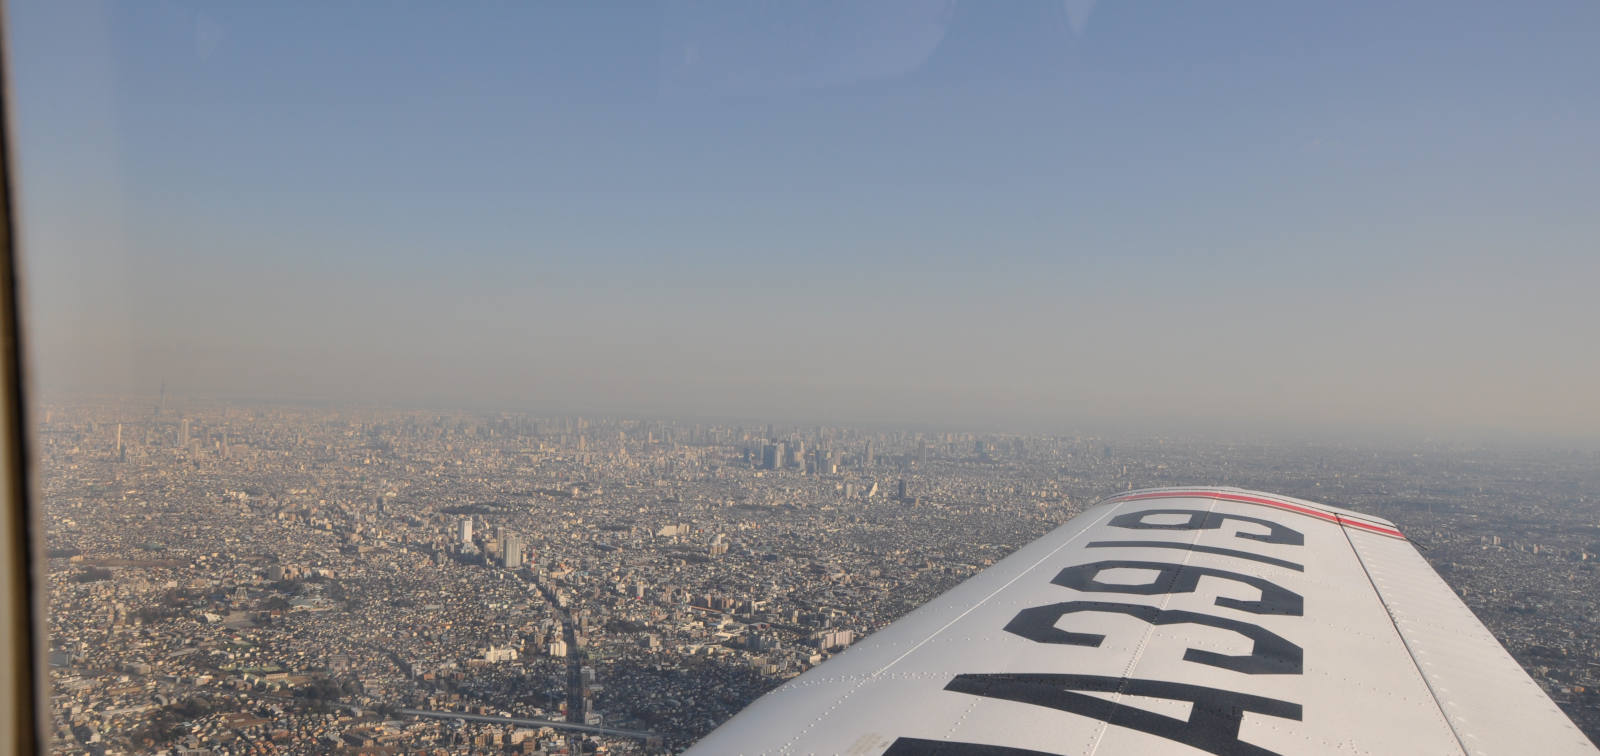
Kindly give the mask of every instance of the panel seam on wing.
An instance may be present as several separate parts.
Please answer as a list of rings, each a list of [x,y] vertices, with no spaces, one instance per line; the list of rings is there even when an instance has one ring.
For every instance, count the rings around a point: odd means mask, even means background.
[[[1398,619],[1377,584],[1360,550],[1351,537],[1349,530],[1340,527],[1340,532],[1344,534],[1348,545],[1355,556],[1375,595],[1384,609],[1395,632],[1429,694],[1434,700],[1436,713],[1444,723],[1457,743],[1461,753],[1465,756],[1471,753],[1457,728],[1445,711],[1443,702],[1423,668],[1409,640],[1398,624]]]
[[[1156,625],[1149,625],[1121,675],[1123,681],[1120,687],[1114,694],[1113,703],[1121,704],[1126,695],[1125,691],[1156,629]],[[1088,744],[1087,756],[1092,756],[1097,753],[1105,735],[1110,730],[1111,722],[1103,720],[1095,730]],[[1173,572],[1168,579],[1170,589],[1170,581],[1176,580],[1176,575],[1191,564],[1195,551],[1185,549],[1180,570]],[[1173,596],[1169,589],[1162,597],[1159,608],[1164,611],[1169,609]],[[1197,544],[1203,531],[1195,530],[1190,533],[1190,545]],[[1207,498],[1208,513],[1214,512],[1219,498]],[[1129,501],[1115,504],[1114,511],[1134,502]]]

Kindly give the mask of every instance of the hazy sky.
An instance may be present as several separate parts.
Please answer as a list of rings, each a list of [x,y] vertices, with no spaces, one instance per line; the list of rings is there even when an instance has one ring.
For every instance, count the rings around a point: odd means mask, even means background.
[[[1600,435],[1600,3],[1303,3],[1023,2],[725,3],[67,3],[30,0],[8,4],[30,334],[41,388],[213,394],[456,405],[570,407],[781,418],[1069,428],[1074,421],[1199,428],[1228,425]]]

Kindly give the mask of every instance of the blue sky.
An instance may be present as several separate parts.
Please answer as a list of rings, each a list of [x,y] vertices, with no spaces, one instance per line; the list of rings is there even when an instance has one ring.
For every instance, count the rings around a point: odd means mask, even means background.
[[[1007,426],[1282,427],[1545,433],[1592,438],[1600,424],[1600,358],[1591,347],[1600,310],[1588,287],[1600,277],[1600,108],[1595,3],[1217,4],[900,2],[876,3],[418,4],[13,3],[9,25],[30,309],[39,383],[50,389],[214,394]]]

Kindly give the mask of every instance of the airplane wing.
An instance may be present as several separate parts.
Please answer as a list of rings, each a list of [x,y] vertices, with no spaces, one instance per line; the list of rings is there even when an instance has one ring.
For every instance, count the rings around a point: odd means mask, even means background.
[[[1496,640],[1389,521],[1294,498],[1228,488],[1135,490],[1109,499],[848,650],[764,696],[690,749],[695,755],[788,754],[1019,756],[1114,754],[1600,754]]]

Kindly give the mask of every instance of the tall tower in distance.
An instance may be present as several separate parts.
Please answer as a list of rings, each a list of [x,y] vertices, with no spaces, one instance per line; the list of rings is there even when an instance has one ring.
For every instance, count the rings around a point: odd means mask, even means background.
[[[868,468],[873,467],[875,462],[873,441],[869,440],[866,443],[863,466]]]
[[[190,420],[187,418],[183,418],[180,425],[179,436],[179,447],[185,449],[189,446],[190,440]]]
[[[122,434],[122,424],[118,422],[115,432],[115,447],[116,457],[118,461],[125,461],[126,457],[126,450],[123,443]]]
[[[788,452],[788,459],[785,466],[797,469],[803,471],[805,467],[804,451],[805,449],[803,441],[798,441],[789,447]]]
[[[761,465],[763,469],[772,470],[780,469],[782,463],[783,449],[781,444],[768,443],[763,448]]]
[[[817,475],[824,475],[833,474],[833,470],[830,462],[830,456],[824,448],[818,447],[814,452],[814,473]]]
[[[462,545],[470,545],[472,541],[473,527],[471,517],[463,517],[458,524],[458,532],[459,540]]]
[[[504,566],[508,569],[516,569],[522,566],[523,546],[521,538],[517,533],[507,533],[502,544]]]

